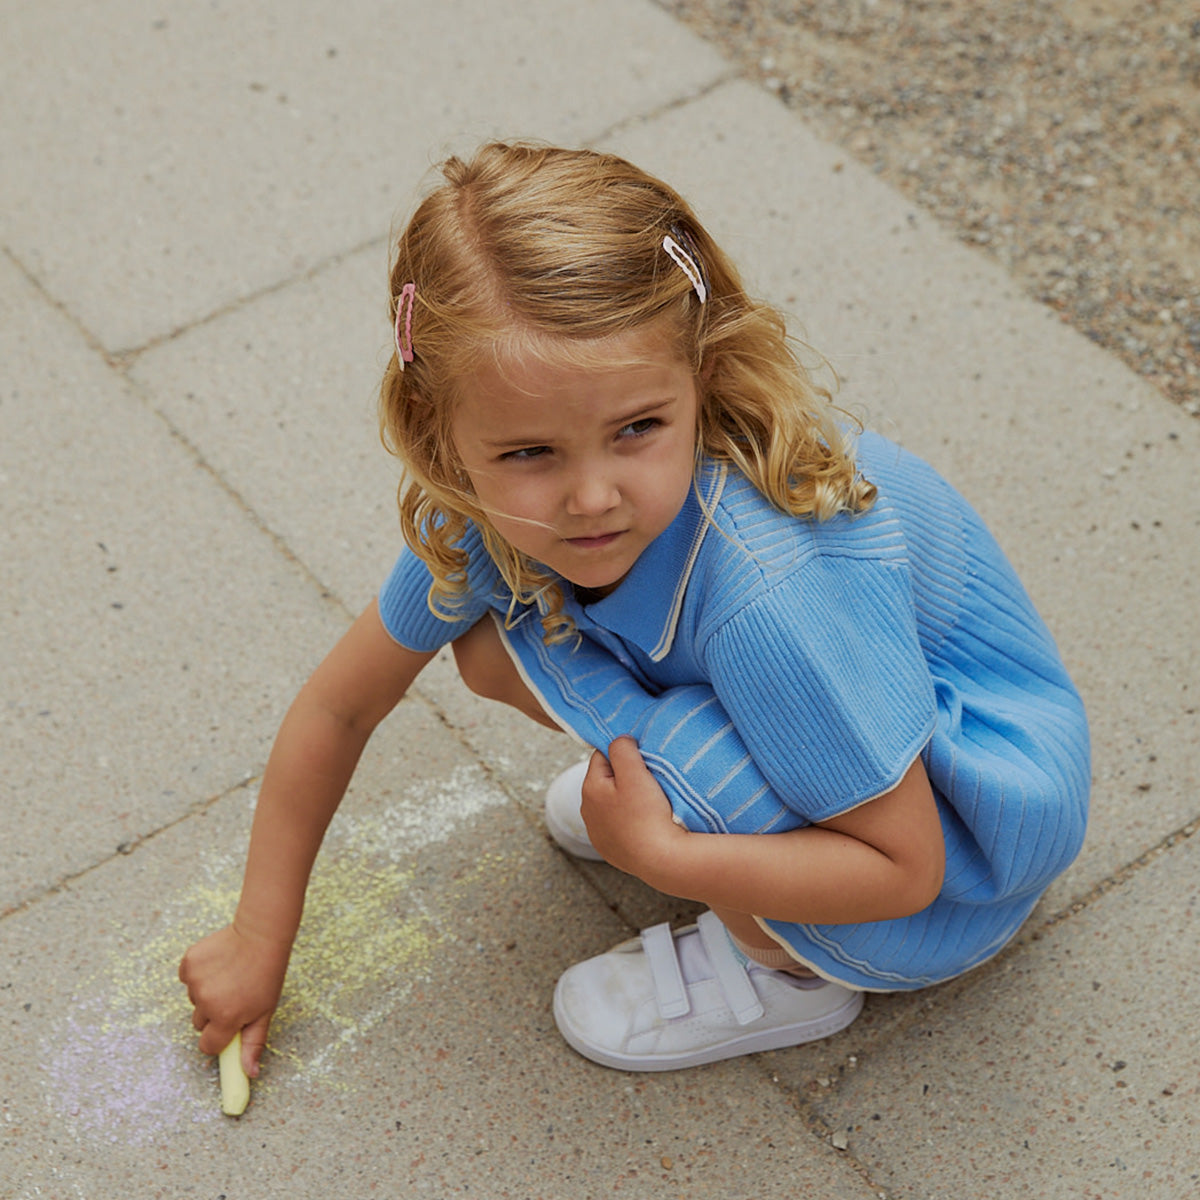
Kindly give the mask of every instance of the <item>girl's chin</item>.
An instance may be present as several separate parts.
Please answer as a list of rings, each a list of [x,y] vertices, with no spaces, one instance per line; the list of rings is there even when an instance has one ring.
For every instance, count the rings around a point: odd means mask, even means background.
[[[586,602],[592,602],[607,596],[617,589],[625,577],[625,573],[615,578],[595,576],[590,578],[569,579],[577,593],[586,593]]]

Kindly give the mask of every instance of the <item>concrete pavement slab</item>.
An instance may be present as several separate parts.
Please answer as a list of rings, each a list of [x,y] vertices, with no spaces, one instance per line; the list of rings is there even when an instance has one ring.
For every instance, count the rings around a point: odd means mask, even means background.
[[[254,789],[243,788],[122,857],[105,863],[2,924],[5,971],[0,1007],[9,1042],[0,1072],[5,1120],[0,1193],[17,1199],[148,1195],[312,1198],[342,1195],[537,1197],[564,1200],[614,1194],[792,1196],[798,1178],[817,1200],[865,1200],[876,1195],[852,1164],[812,1134],[783,1090],[745,1061],[648,1081],[596,1067],[573,1054],[554,1030],[549,1003],[555,977],[582,951],[607,945],[624,931],[562,857],[530,833],[527,821],[423,704],[406,701],[374,740],[318,864],[264,1075],[253,1087],[251,1106],[239,1121],[221,1117],[213,1063],[197,1055],[174,965],[190,940],[228,918],[236,896]]]
[[[376,594],[401,545],[396,496],[401,471],[380,443],[376,401],[389,344],[387,247],[382,241],[147,350],[130,367],[130,377],[149,402],[308,569],[356,613]]]
[[[1024,299],[999,269],[957,244],[756,89],[728,83],[715,55],[648,3],[382,5],[161,9],[128,2],[92,14],[54,0],[7,13],[4,111],[0,236],[37,284],[0,262],[5,559],[21,566],[3,616],[4,760],[27,771],[11,812],[13,897],[36,899],[0,924],[0,1006],[11,1044],[0,1072],[5,1119],[0,1191],[20,1196],[429,1194],[775,1196],[961,1196],[967,1191],[1176,1196],[1196,1129],[1194,1007],[1186,990],[1196,850],[1185,838],[1153,848],[1196,817],[1196,431],[1128,372]],[[404,211],[427,161],[496,132],[582,142],[620,125],[610,144],[681,187],[746,269],[754,289],[789,307],[848,379],[845,400],[940,466],[981,508],[1020,567],[1084,687],[1097,736],[1095,818],[1083,859],[1054,890],[1023,944],[961,982],[917,996],[871,998],[860,1021],[829,1042],[667,1077],[636,1078],[591,1067],[560,1044],[547,1005],[557,971],[671,908],[607,868],[577,868],[537,836],[540,787],[576,750],[464,694],[445,655],[374,741],[323,856],[268,1074],[241,1123],[218,1118],[212,1067],[196,1055],[173,965],[189,938],[224,919],[234,900],[256,772],[293,687],[375,587],[393,552],[392,471],[374,442],[372,401],[387,342],[382,318],[387,219]],[[830,1130],[846,1138],[843,1156],[821,1143]]]
[[[1180,842],[1132,877],[992,971],[946,994],[875,1055],[860,1057],[855,1067],[837,1073],[828,1088],[806,1079],[799,1085],[832,1127],[847,1134],[849,1149],[893,1200],[956,1200],[965,1195],[1076,1197],[1151,1197],[1166,1200],[1193,1194],[1200,1185],[1196,1148],[1200,1127],[1200,1046],[1194,988],[1197,923],[1200,918],[1200,847],[1195,838]]]
[[[133,0],[97,7],[46,0],[9,6],[5,16],[6,62],[0,92],[0,162],[0,239],[111,352],[138,347],[379,236],[393,210],[407,203],[416,181],[443,144],[502,133],[576,142],[688,94],[729,69],[716,53],[654,6],[637,0],[542,0],[500,5],[483,0],[306,2],[286,5],[174,5]]]
[[[0,862],[0,910],[25,901],[62,878],[121,851],[261,769],[276,724],[297,686],[345,625],[345,613],[325,599],[294,561],[287,560],[255,521],[118,378],[71,324],[8,260],[0,257],[0,358],[5,373],[0,408],[0,512],[3,516],[0,627],[1,760],[5,765],[5,840],[8,851]]]

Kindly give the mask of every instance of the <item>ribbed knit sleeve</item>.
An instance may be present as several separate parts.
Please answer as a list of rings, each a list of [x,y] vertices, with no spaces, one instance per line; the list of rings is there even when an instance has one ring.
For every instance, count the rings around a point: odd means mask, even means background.
[[[866,559],[815,556],[721,623],[701,651],[711,685],[773,790],[789,808],[813,822],[830,819],[888,791],[898,783],[930,737],[935,720],[935,696],[917,637],[907,574],[896,564]]]
[[[459,606],[435,610],[430,607],[429,596],[432,575],[425,563],[406,545],[381,589],[378,598],[379,610],[385,629],[394,640],[406,648],[421,652],[437,650],[462,634],[489,609],[489,600],[500,588],[499,574],[487,553],[477,532],[472,526],[459,544],[469,555],[468,587]]]

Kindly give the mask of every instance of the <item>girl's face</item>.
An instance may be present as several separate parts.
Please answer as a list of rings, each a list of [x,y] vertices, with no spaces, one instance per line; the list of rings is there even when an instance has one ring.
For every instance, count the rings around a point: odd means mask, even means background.
[[[692,370],[668,349],[660,331],[650,328],[614,337],[608,341],[614,363],[637,363],[599,370],[547,363],[535,358],[508,364],[502,372],[492,363],[466,379],[451,427],[455,444],[476,496],[499,534],[517,549],[578,586],[604,596],[620,583],[645,548],[666,529],[681,509],[691,485],[696,437],[698,396]]]

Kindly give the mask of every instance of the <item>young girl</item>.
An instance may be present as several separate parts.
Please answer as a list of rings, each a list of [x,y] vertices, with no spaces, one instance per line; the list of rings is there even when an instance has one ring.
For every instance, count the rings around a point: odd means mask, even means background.
[[[917,988],[956,976],[1000,951],[1082,844],[1089,779],[1086,718],[1051,638],[996,544],[967,504],[925,464],[880,437],[863,434],[852,447],[829,402],[790,353],[781,316],[747,296],[733,267],[675,191],[613,155],[490,144],[467,163],[452,157],[400,239],[391,281],[397,350],[382,383],[384,439],[407,467],[400,512],[407,548],[380,592],[306,684],[285,719],[263,778],[240,902],[233,923],[190,948],[181,966],[204,1051],[216,1053],[242,1029],[244,1066],[255,1075],[300,918],[310,867],[367,738],[441,646],[451,643],[467,686],[596,746],[586,773],[563,776],[547,794],[550,830],[573,851],[602,858],[664,892],[708,905],[697,925],[673,933],[664,925],[565,972],[555,993],[555,1017],[567,1041],[594,1061],[631,1070],[669,1069],[825,1036],[853,1021],[865,992]]]

